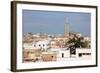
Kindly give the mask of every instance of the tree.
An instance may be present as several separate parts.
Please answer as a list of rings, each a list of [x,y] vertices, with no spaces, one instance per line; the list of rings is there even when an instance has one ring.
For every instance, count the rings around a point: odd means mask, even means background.
[[[83,49],[84,48],[88,48],[87,47],[89,48],[89,41],[84,41],[82,44]]]
[[[74,43],[73,46],[77,48],[81,48],[80,47],[84,48],[88,47],[89,43],[89,41],[83,41],[84,39],[85,38],[81,37],[74,36],[74,38],[70,39],[69,40],[65,45],[67,45],[73,43]]]

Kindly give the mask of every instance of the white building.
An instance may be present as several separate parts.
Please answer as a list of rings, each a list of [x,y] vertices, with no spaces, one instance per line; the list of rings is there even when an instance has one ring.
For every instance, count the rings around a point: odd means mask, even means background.
[[[91,49],[89,48],[76,48],[76,58],[85,58],[89,59],[91,54]]]
[[[92,39],[90,37],[86,36],[84,38],[85,41],[90,41]]]
[[[44,40],[40,41],[39,40],[36,44],[32,44],[36,46],[35,47],[45,51],[48,51],[46,50],[50,48],[50,41]]]
[[[40,49],[46,51],[50,46],[50,41],[45,40],[41,40],[41,41],[34,42],[33,40],[33,43],[24,43],[23,46],[24,49]]]
[[[54,51],[57,52],[57,59],[59,60],[63,58],[69,58],[70,56],[70,50],[66,48],[56,48],[58,49],[54,48],[51,48],[50,51]]]
[[[24,49],[31,49],[35,48],[32,43],[24,43],[23,46]]]

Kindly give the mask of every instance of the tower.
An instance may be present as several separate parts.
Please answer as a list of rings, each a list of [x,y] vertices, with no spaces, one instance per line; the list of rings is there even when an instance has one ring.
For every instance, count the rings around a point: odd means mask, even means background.
[[[69,35],[69,24],[67,18],[66,18],[64,26],[64,35],[66,35],[64,36]]]

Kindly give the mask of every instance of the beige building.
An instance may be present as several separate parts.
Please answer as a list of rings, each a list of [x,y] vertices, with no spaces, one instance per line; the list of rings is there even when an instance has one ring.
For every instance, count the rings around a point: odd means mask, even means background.
[[[57,53],[55,52],[50,51],[46,52],[42,52],[41,57],[43,61],[56,61],[57,59]]]

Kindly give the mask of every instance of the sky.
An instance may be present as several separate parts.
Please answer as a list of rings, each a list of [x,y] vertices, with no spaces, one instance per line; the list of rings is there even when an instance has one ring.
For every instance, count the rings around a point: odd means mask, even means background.
[[[61,12],[51,11],[47,11],[31,10],[23,10],[22,20],[23,30],[23,34],[30,33],[30,32],[34,34],[35,33],[42,33],[55,34],[53,35],[58,34],[64,34],[64,26],[66,22],[69,24],[69,31],[72,32],[78,32],[85,36],[90,36],[91,32],[90,34],[91,30],[91,15],[90,13],[74,12]]]

